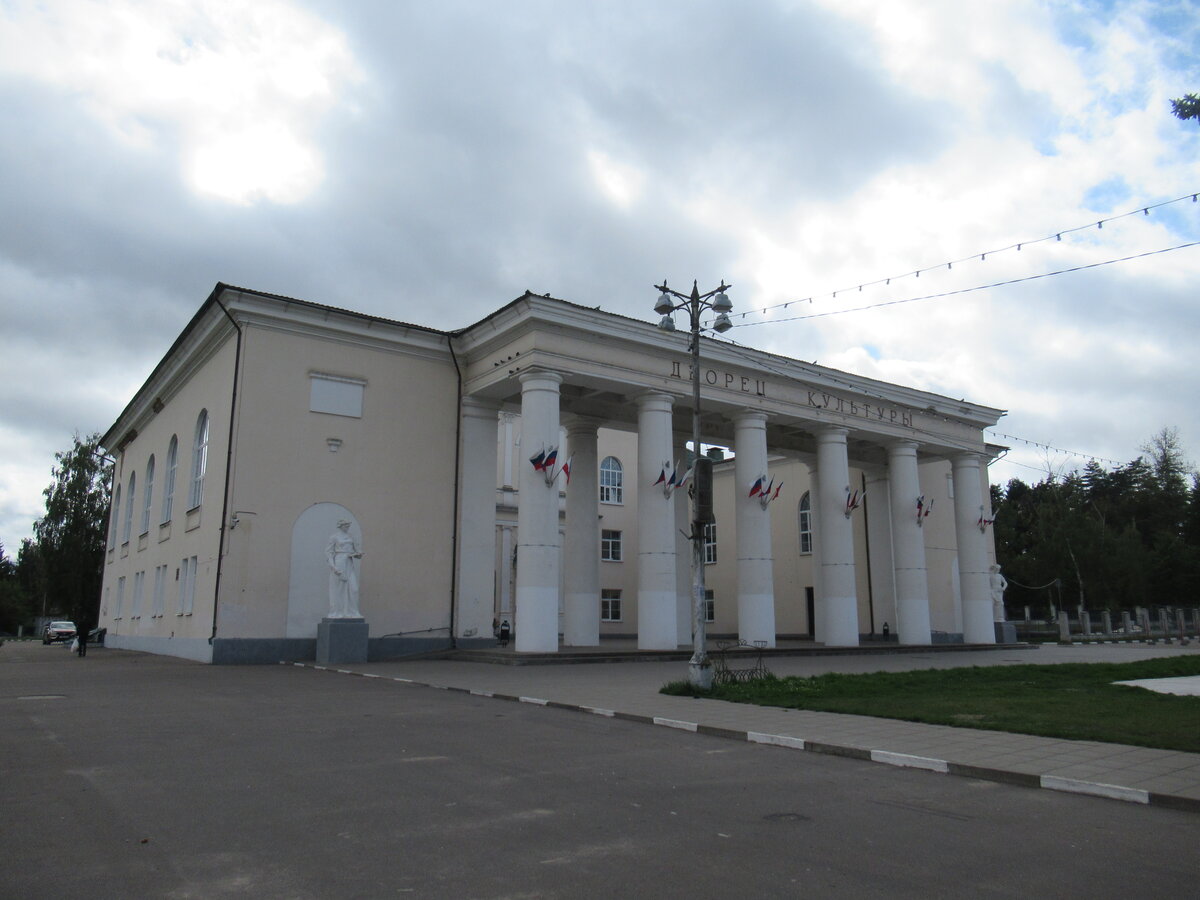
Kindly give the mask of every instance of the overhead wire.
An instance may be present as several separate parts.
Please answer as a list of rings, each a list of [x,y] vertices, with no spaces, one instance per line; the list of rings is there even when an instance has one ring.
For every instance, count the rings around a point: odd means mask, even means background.
[[[847,309],[829,311],[789,317],[737,323],[732,328],[748,327],[765,324],[777,324],[786,322],[827,317],[926,300],[937,299],[1026,282],[1105,266],[1175,251],[1200,245],[1200,241],[1192,241],[1170,247],[1083,265],[965,288],[895,300],[891,300]]]
[[[761,307],[762,315],[772,310],[785,309],[794,304],[812,303],[814,299],[835,298],[840,294],[855,291],[861,293],[865,287],[890,286],[891,282],[910,277],[919,278],[921,274],[945,269],[952,270],[954,265],[977,260],[986,261],[987,257],[1013,250],[1020,251],[1024,248],[1051,241],[1061,242],[1063,236],[1093,229],[1102,230],[1105,224],[1138,215],[1149,216],[1151,211],[1189,200],[1195,204],[1200,196],[1200,192],[1186,194],[1173,199],[1140,206],[1123,213],[1093,221],[1086,224],[1057,230],[1045,236],[1012,243],[1006,246],[982,251],[936,264],[915,269],[896,275],[879,278],[820,294],[813,294],[803,298]],[[738,314],[743,320],[750,311]]]

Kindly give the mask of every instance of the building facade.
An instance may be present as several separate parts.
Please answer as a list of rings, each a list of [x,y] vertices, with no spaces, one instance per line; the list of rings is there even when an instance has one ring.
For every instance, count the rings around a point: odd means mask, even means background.
[[[360,608],[370,627],[371,658],[494,643],[494,626],[509,622],[518,652],[551,652],[623,635],[646,649],[674,649],[692,642],[688,494],[669,485],[686,471],[692,409],[687,338],[642,322],[529,293],[462,331],[445,332],[219,284],[101,442],[117,459],[100,616],[110,645],[221,663],[313,659],[317,625],[328,612],[327,540],[343,519],[361,548]],[[887,633],[906,644],[995,641],[987,567],[994,561],[986,465],[997,451],[982,434],[1003,412],[704,338],[701,365],[703,441],[725,459],[715,465],[716,522],[706,535],[709,633],[774,644],[780,637],[808,637],[834,647]]]

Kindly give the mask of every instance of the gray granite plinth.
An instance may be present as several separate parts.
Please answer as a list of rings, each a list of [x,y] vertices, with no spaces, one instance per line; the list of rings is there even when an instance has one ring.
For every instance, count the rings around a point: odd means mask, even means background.
[[[1002,644],[1010,644],[1017,643],[1017,637],[1015,624],[1011,622],[994,622],[996,642]]]
[[[322,619],[317,628],[316,662],[321,665],[365,662],[368,658],[368,639],[369,627],[364,618],[327,618]]]

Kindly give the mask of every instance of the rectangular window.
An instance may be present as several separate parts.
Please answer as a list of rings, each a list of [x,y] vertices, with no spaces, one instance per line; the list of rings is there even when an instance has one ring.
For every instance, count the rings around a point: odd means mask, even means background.
[[[122,608],[124,599],[126,580],[126,576],[121,576],[118,580],[115,607],[113,618],[119,620],[122,616]]]
[[[197,564],[198,558],[195,556],[181,560],[180,575],[179,573],[178,615],[191,615],[194,601]]]
[[[714,591],[710,589],[706,589],[705,594],[705,619],[706,623],[713,623],[715,620],[715,606]]]
[[[162,617],[164,612],[165,585],[167,568],[166,564],[155,567],[152,601],[152,608],[151,613],[152,617]]]
[[[617,562],[622,561],[622,532],[619,530],[602,530],[601,553],[601,557],[602,561],[612,561]]]
[[[602,589],[601,598],[601,622],[622,622],[621,591],[616,589]]]
[[[717,548],[716,523],[709,523],[705,525],[704,538],[704,561],[706,565],[716,564],[717,560]]]
[[[310,411],[350,417],[361,418],[362,414],[365,380],[349,378],[310,372]]]
[[[131,608],[131,618],[140,618],[141,612],[141,607],[144,591],[144,581],[145,571],[136,572],[134,576],[133,592]]]

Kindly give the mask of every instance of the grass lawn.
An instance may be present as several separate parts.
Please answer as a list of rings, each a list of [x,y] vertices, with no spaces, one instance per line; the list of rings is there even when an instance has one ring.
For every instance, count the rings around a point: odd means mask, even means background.
[[[828,674],[811,677],[768,678],[745,684],[715,686],[710,693],[695,692],[685,681],[665,685],[662,693],[700,696],[736,702],[900,719],[919,722],[1082,740],[1091,740],[1194,752],[1200,752],[1200,696],[1174,696],[1112,683],[1125,680],[1200,675],[1200,654],[1117,664],[1088,664],[1024,665],[939,669],[858,675]]]

